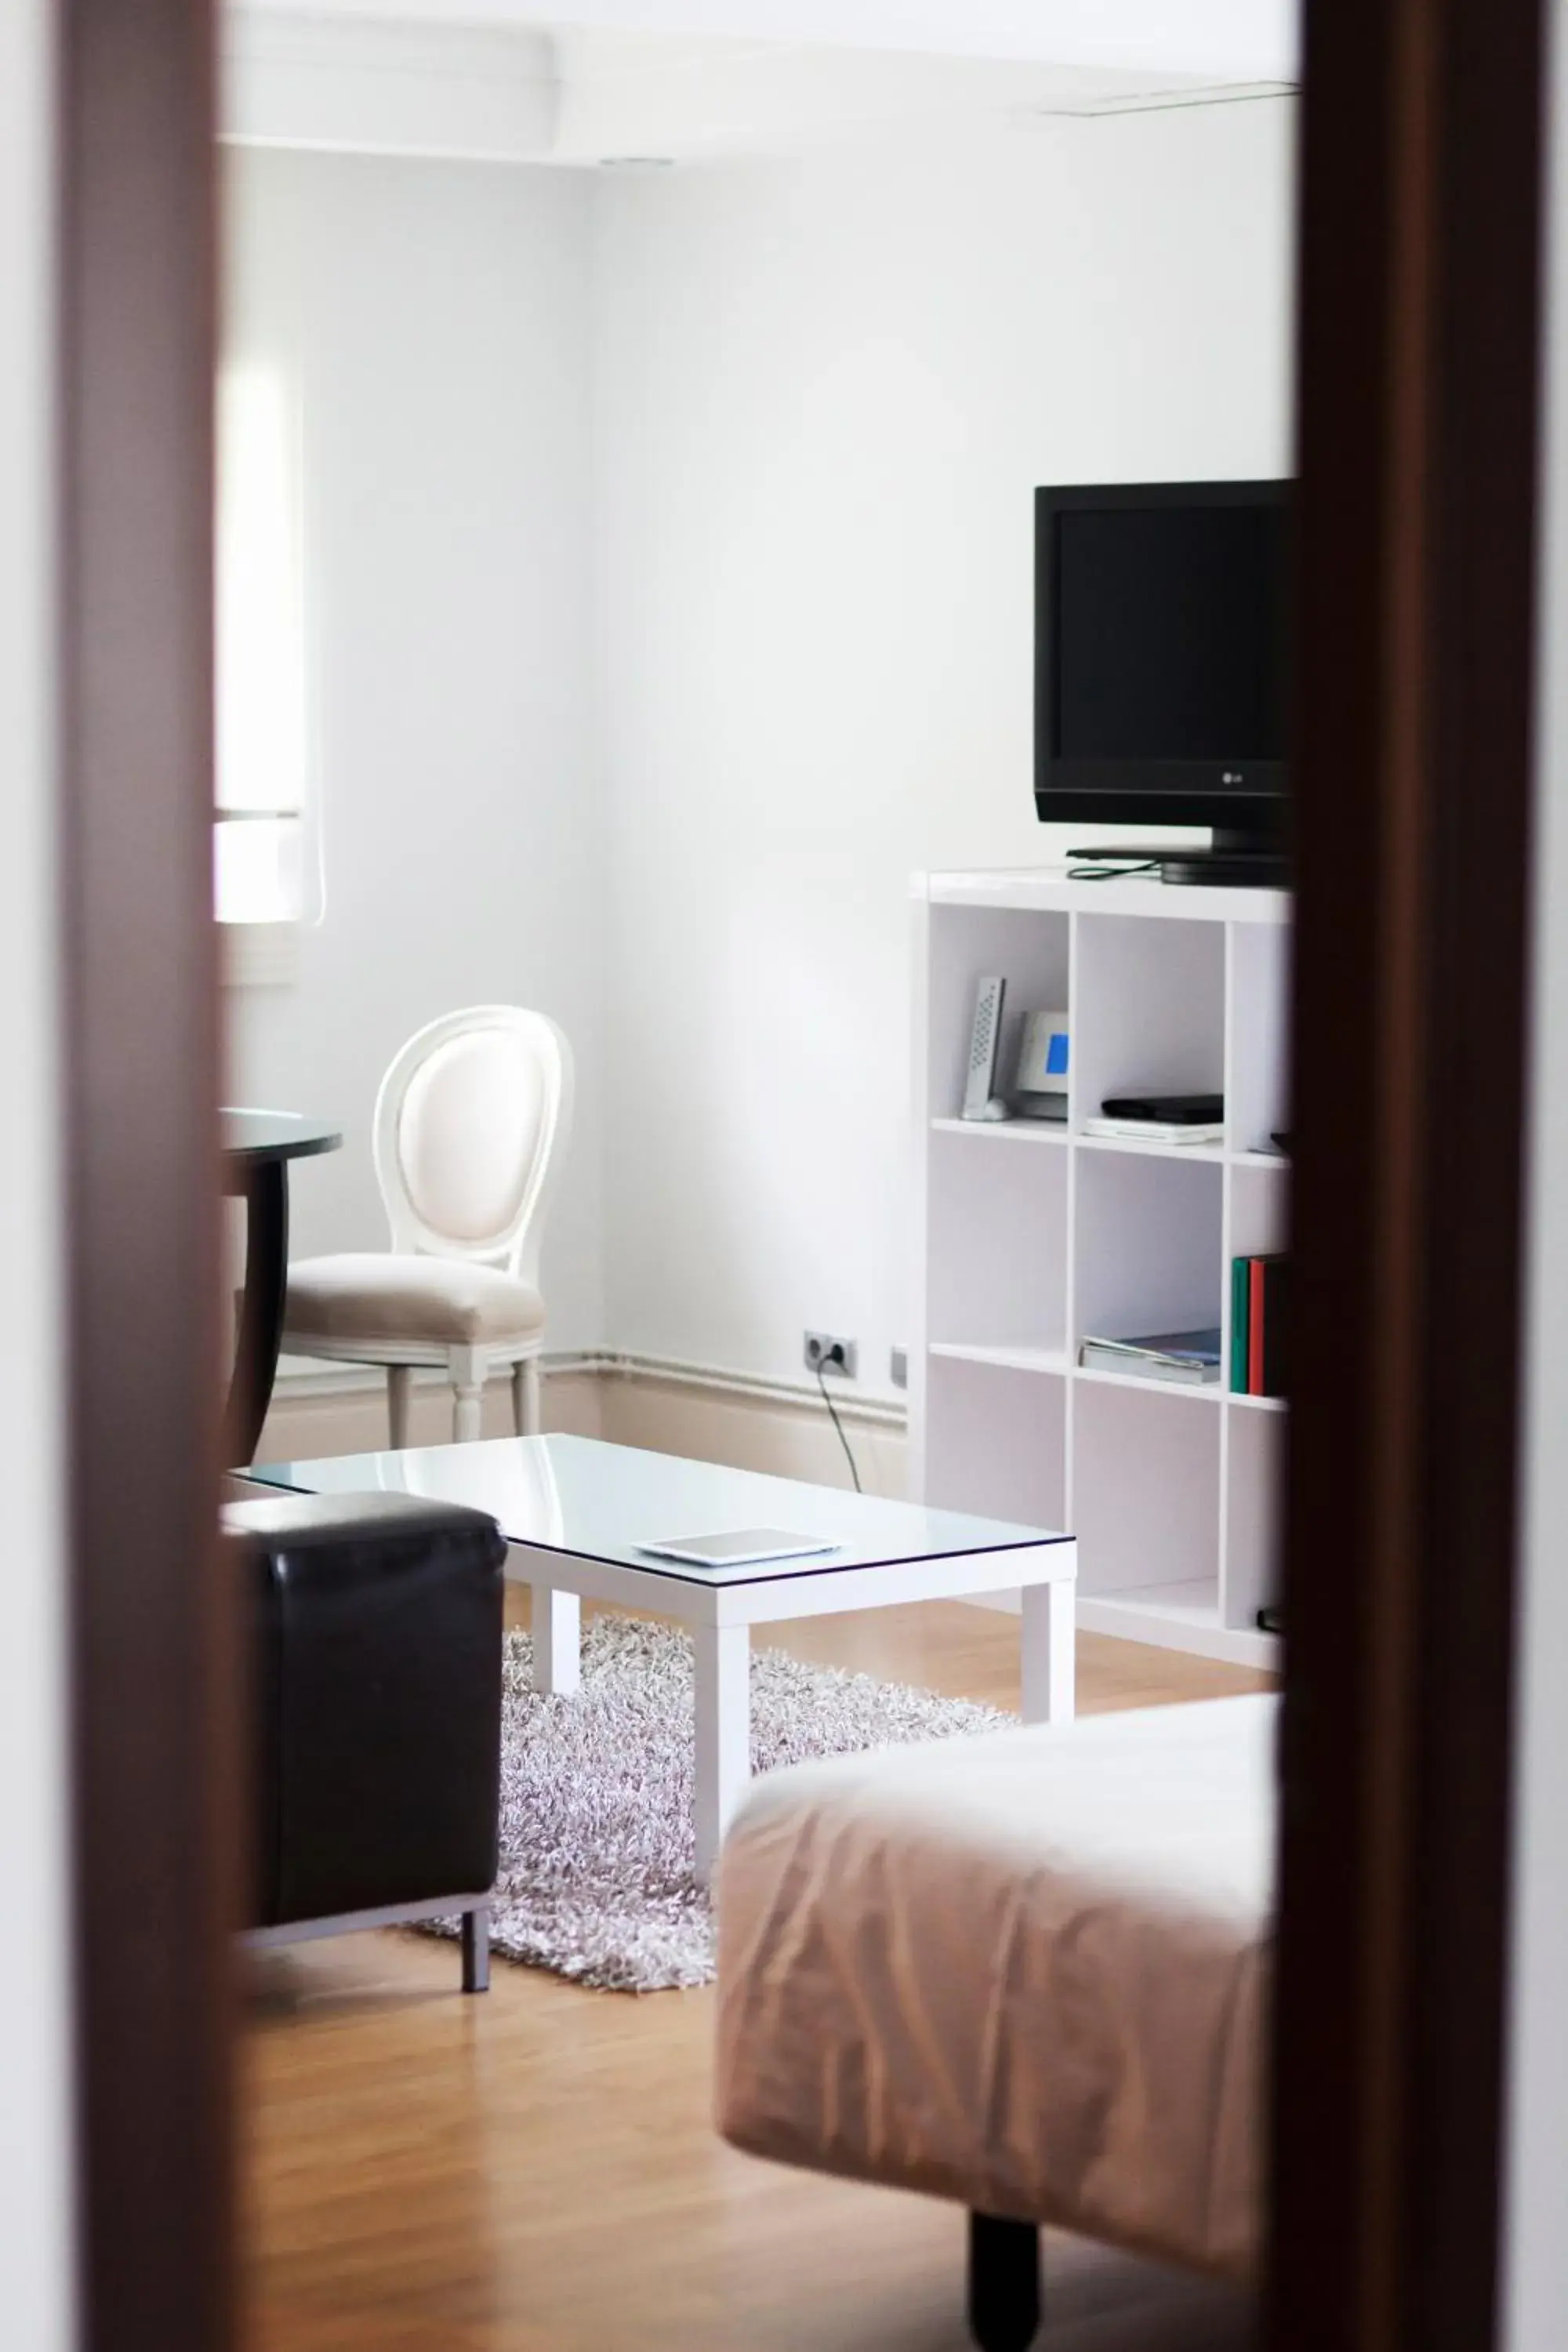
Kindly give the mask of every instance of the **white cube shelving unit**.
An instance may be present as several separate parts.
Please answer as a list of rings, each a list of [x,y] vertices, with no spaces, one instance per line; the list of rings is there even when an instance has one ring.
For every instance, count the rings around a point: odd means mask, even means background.
[[[1080,1626],[1244,1664],[1277,1665],[1279,1644],[1255,1625],[1258,1605],[1274,1596],[1281,1402],[1231,1394],[1225,1384],[1189,1388],[1078,1368],[1084,1336],[1220,1326],[1228,1367],[1231,1258],[1284,1245],[1289,1170],[1268,1139],[1285,1126],[1289,898],[1284,891],[1173,887],[1148,881],[1074,882],[1044,874],[925,875],[915,881],[916,1158],[919,1250],[910,1376],[913,1490],[934,1504],[1068,1528],[1079,1538]],[[1023,1012],[1068,1009],[1073,1040],[1067,1124],[963,1122],[960,1114],[976,982],[996,972],[1008,982],[999,1073],[1009,1079]],[[1226,1140],[1211,1149],[1097,1140],[1081,1130],[1108,1094],[1224,1092]]]

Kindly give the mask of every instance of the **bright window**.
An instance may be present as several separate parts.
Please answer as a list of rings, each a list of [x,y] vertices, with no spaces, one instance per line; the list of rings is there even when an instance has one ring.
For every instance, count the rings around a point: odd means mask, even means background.
[[[310,767],[302,572],[301,488],[298,410],[282,371],[256,362],[226,364],[219,375],[217,420],[216,602],[216,802],[214,898],[219,921],[236,924],[290,923],[320,913],[319,871],[309,889]]]

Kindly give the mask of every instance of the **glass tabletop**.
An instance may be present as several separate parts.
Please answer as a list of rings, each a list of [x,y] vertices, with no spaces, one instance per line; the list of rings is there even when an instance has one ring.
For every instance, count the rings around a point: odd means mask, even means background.
[[[563,1433],[254,1466],[245,1475],[252,1480],[306,1494],[395,1492],[472,1506],[495,1518],[510,1541],[703,1585],[741,1583],[1068,1542],[1058,1532],[855,1494]],[[761,1528],[830,1541],[834,1549],[795,1559],[714,1566],[652,1559],[641,1546]]]
[[[219,1112],[222,1152],[230,1160],[284,1160],[328,1153],[342,1148],[342,1133],[328,1122],[300,1113],[226,1107]]]

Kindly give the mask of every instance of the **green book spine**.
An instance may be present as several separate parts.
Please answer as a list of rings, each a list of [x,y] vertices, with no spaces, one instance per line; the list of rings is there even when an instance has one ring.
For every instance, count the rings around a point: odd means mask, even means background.
[[[1232,1265],[1230,1388],[1233,1392],[1246,1393],[1248,1388],[1249,1368],[1248,1345],[1250,1259],[1237,1256]]]

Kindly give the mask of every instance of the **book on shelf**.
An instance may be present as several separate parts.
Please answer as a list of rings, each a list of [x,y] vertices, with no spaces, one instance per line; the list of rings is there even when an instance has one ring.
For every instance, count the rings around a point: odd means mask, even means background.
[[[1079,1368],[1179,1384],[1198,1385],[1217,1382],[1221,1369],[1221,1333],[1217,1328],[1125,1339],[1089,1335],[1081,1341],[1079,1355]]]
[[[1215,1146],[1223,1142],[1225,1132],[1223,1122],[1197,1123],[1165,1121],[1141,1118],[1104,1116],[1085,1119],[1083,1132],[1087,1137],[1111,1139],[1134,1139],[1176,1147]]]
[[[1287,1391],[1287,1349],[1289,1328],[1289,1257],[1284,1253],[1265,1253],[1236,1257],[1232,1262],[1230,1391],[1258,1397],[1283,1398]]]

